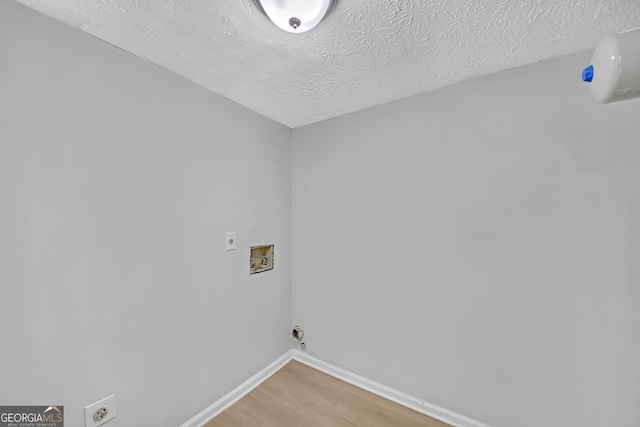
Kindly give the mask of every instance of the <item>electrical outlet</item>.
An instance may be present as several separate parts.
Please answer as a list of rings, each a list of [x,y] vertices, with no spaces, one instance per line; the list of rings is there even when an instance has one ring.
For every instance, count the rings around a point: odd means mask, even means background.
[[[116,417],[116,405],[115,394],[85,407],[85,427],[98,427]]]

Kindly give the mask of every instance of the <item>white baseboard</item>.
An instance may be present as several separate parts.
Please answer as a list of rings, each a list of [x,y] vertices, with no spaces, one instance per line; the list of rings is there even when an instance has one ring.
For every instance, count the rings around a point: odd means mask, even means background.
[[[488,425],[424,401],[340,368],[308,355],[296,349],[291,349],[272,363],[235,389],[180,426],[181,427],[201,427],[257,387],[274,374],[291,360],[295,360],[348,383],[423,414],[439,420],[454,427],[490,427]]]
[[[181,425],[180,427],[201,427],[260,385],[285,365],[292,360],[292,355],[290,350],[242,384],[202,411]]]
[[[427,402],[378,383],[356,374],[342,369],[313,357],[306,354],[298,350],[294,349],[290,351],[293,359],[327,374],[384,398],[411,409],[441,421],[454,427],[490,427],[488,425]]]

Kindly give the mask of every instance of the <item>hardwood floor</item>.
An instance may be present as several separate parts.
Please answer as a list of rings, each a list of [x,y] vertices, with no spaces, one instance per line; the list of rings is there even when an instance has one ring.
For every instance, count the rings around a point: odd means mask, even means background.
[[[451,427],[446,424],[385,399],[295,361],[291,361],[270,378],[218,416],[205,425],[205,427],[338,427],[346,426],[379,427]]]

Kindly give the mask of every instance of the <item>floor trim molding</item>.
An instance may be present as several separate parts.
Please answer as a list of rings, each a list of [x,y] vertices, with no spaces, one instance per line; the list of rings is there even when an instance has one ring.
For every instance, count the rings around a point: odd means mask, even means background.
[[[342,369],[306,354],[296,349],[290,350],[293,359],[334,377],[384,398],[406,407],[446,423],[454,427],[491,427],[485,424],[409,395],[346,370]]]
[[[236,388],[181,425],[180,427],[201,427],[235,403],[247,394],[256,388],[274,374],[285,365],[292,360],[292,352],[290,350],[276,360],[260,371]]]
[[[290,361],[295,360],[341,380],[423,414],[439,420],[455,427],[490,427],[488,425],[427,402],[368,379],[352,372],[342,369],[295,349],[291,349],[252,377],[220,399],[184,423],[179,427],[201,427],[260,385]]]

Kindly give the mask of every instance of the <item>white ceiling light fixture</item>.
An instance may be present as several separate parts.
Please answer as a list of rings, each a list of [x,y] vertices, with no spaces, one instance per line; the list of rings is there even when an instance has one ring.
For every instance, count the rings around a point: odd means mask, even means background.
[[[279,27],[284,30],[291,33],[299,33],[307,31],[315,27],[331,10],[334,6],[337,0],[253,0],[257,7],[262,12],[274,23]]]

